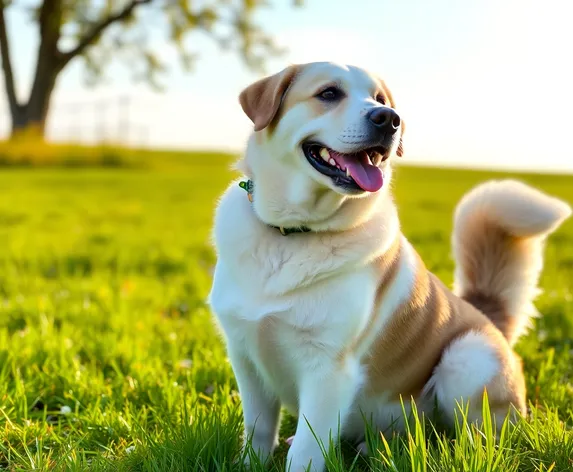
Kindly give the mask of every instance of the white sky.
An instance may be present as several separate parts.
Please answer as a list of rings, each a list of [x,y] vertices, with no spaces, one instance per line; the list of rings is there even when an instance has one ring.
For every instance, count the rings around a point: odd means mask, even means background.
[[[573,171],[573,153],[569,145],[573,112],[573,6],[569,0],[399,0],[355,0],[336,3],[332,0],[307,0],[303,9],[291,9],[291,0],[279,0],[259,15],[259,22],[290,50],[287,55],[270,62],[268,72],[275,72],[292,62],[331,60],[366,67],[382,75],[393,90],[400,112],[407,124],[405,159],[410,161],[475,166]],[[233,55],[222,53],[201,35],[192,35],[191,47],[202,54],[192,75],[180,71],[175,52],[159,39],[154,44],[173,70],[164,81],[166,92],[157,94],[130,82],[124,68],[117,64],[108,73],[110,80],[95,90],[86,90],[83,86],[80,64],[75,62],[63,74],[58,84],[49,126],[50,137],[66,139],[73,133],[83,137],[95,134],[99,121],[105,121],[106,133],[120,133],[116,107],[101,115],[90,103],[105,97],[115,102],[123,93],[131,96],[132,138],[151,146],[241,150],[252,126],[238,105],[237,96],[242,88],[258,78]],[[12,9],[8,18],[20,95],[24,97],[28,91],[37,41],[37,33],[21,11]],[[0,94],[0,133],[8,130],[5,97]]]

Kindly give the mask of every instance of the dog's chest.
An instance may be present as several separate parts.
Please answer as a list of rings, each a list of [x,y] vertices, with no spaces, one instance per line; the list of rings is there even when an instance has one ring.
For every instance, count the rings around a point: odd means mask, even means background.
[[[261,289],[261,274],[250,272],[248,276],[242,276],[228,267],[228,261],[220,260],[216,269],[211,297],[211,303],[232,350],[240,350],[254,364],[265,383],[282,401],[288,407],[296,409],[299,381],[305,373],[311,371],[318,372],[328,367],[363,330],[371,313],[375,289],[375,280],[368,268],[338,275],[283,295],[267,295]],[[248,269],[255,270],[256,263]]]
[[[210,298],[210,304],[222,327],[231,352],[239,352],[250,359],[267,385],[287,404],[295,404],[298,383],[303,372],[318,371],[329,363],[336,362],[337,357],[364,329],[372,312],[378,276],[372,266],[357,263],[359,256],[354,247],[337,247],[334,251],[325,241],[308,234],[283,236],[276,230],[260,226],[260,222],[254,220],[252,209],[242,201],[229,195],[221,203],[216,223],[215,234],[218,256]],[[358,251],[368,251],[359,244]]]

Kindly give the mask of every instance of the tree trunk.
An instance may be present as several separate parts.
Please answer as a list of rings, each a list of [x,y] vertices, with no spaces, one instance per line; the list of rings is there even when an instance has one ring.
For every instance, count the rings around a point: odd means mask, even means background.
[[[52,95],[57,78],[63,67],[62,56],[57,46],[59,38],[63,12],[62,5],[62,0],[43,0],[39,14],[40,43],[38,51],[33,83],[27,104],[19,104],[14,96],[12,100],[15,106],[11,107],[12,123],[11,139],[23,133],[28,137],[43,139],[45,134],[46,120]],[[4,46],[3,57],[8,58],[9,54],[7,47],[7,37],[5,29],[5,20],[2,15],[0,23],[0,37]],[[9,77],[13,80],[12,73]]]
[[[94,22],[78,40],[75,47],[64,53],[59,50],[58,45],[61,35],[61,29],[65,19],[65,13],[73,2],[61,0],[42,0],[37,18],[40,36],[40,41],[33,84],[27,104],[22,104],[17,100],[14,82],[14,76],[10,59],[10,51],[4,11],[9,3],[4,0],[0,0],[0,57],[5,86],[9,104],[12,121],[11,139],[22,134],[34,133],[38,138],[44,138],[46,126],[46,121],[52,95],[58,76],[62,70],[71,60],[84,53],[87,48],[98,41],[103,33],[113,24],[129,19],[133,14],[135,9],[144,4],[150,4],[153,0],[132,0],[126,3],[123,8],[116,12],[103,17],[100,21]]]
[[[45,113],[41,113],[41,111],[27,106],[24,106],[12,116],[12,125],[10,139],[14,140],[25,134],[27,138],[33,137],[43,139],[45,135],[46,119]]]
[[[26,121],[24,115],[24,111],[22,107],[18,106],[15,110],[11,110],[11,115],[12,125],[11,134],[12,136],[17,132],[23,129],[26,125]]]
[[[28,138],[32,134],[34,138],[43,139],[45,135],[47,121],[47,117],[51,99],[59,71],[57,67],[47,68],[36,78],[33,92],[30,96],[28,103],[20,106],[12,113],[12,120],[11,139],[16,138],[24,132]]]

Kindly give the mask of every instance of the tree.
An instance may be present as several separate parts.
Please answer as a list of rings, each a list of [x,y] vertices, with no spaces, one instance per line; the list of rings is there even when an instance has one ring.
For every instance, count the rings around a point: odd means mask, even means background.
[[[152,26],[162,23],[162,31],[167,31],[167,39],[177,47],[184,67],[189,70],[195,56],[189,53],[187,42],[190,32],[204,32],[222,48],[235,49],[251,69],[260,69],[269,56],[280,52],[270,36],[254,23],[253,14],[265,4],[265,0],[218,0],[195,2],[191,0],[39,0],[32,6],[25,0],[0,0],[0,53],[5,86],[12,123],[12,138],[20,131],[32,128],[43,138],[51,97],[61,72],[76,58],[83,58],[88,85],[97,83],[110,60],[124,53],[136,80],[144,80],[154,87],[159,87],[156,76],[165,71],[165,66],[147,43]],[[22,104],[16,96],[14,72],[10,55],[10,43],[6,23],[6,10],[19,7],[29,9],[32,21],[37,25],[40,38],[33,81],[26,101]],[[293,3],[300,6],[302,1],[298,0]]]

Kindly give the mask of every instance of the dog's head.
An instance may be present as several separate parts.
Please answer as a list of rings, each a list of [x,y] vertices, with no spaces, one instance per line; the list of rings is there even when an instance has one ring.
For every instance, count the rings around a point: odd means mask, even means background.
[[[240,96],[240,103],[245,113],[253,122],[257,143],[265,148],[266,159],[278,159],[288,167],[295,167],[322,188],[328,188],[340,195],[351,196],[364,196],[378,191],[384,186],[384,171],[387,166],[387,161],[393,154],[402,155],[403,122],[396,110],[392,95],[383,81],[360,68],[329,63],[312,63],[301,65],[293,65],[276,74],[257,81],[243,90]]]

